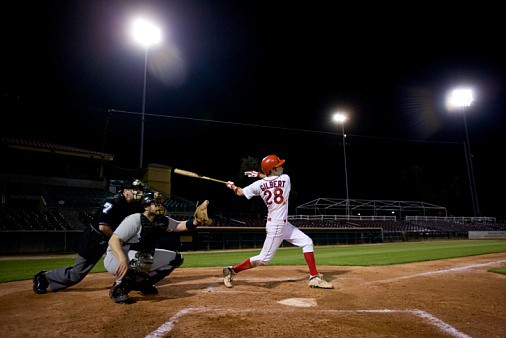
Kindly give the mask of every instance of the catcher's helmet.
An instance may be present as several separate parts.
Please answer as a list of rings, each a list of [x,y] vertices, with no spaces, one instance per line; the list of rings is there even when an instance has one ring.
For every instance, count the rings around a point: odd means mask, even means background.
[[[261,162],[262,172],[263,170],[264,174],[269,175],[271,170],[284,164],[285,160],[284,159],[280,159],[277,155],[267,155]]]
[[[163,203],[165,199],[164,195],[160,192],[154,191],[150,191],[152,192],[145,193],[142,197],[140,201],[140,203],[143,207],[148,206],[153,203],[155,204],[156,208],[156,214],[159,215],[164,215],[165,213],[165,209],[163,205]]]

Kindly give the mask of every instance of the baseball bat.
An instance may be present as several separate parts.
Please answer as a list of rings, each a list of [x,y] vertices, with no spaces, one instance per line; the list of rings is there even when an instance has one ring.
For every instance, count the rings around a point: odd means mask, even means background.
[[[174,169],[174,173],[185,176],[203,179],[217,182],[226,184],[229,182],[221,180],[200,175],[194,172],[189,171],[176,168]]]

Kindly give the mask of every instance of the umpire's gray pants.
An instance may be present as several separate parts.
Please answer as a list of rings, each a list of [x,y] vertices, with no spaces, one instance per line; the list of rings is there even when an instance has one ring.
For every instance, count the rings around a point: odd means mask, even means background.
[[[102,256],[92,260],[88,260],[81,256],[77,255],[74,266],[63,267],[47,271],[45,275],[49,283],[50,288],[53,292],[61,290],[69,287],[74,285],[78,283],[85,278],[85,277],[93,268],[98,262]]]

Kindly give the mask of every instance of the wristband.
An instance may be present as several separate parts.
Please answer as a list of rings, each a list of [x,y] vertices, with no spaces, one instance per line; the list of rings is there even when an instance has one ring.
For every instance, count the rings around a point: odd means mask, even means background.
[[[190,231],[192,231],[196,229],[197,227],[197,225],[193,223],[194,219],[192,216],[191,218],[189,218],[186,222],[186,228]]]

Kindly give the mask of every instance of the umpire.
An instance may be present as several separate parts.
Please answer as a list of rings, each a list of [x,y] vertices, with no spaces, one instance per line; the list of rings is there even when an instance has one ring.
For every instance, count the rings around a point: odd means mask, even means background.
[[[43,294],[47,293],[49,288],[54,292],[70,287],[80,282],[89,273],[102,257],[107,249],[109,239],[114,231],[124,218],[129,215],[141,211],[139,201],[143,194],[144,188],[144,184],[138,179],[134,180],[124,181],[119,191],[113,196],[107,198],[102,202],[96,218],[93,224],[88,225],[81,235],[77,245],[77,257],[73,266],[68,266],[46,271],[46,270],[41,271],[33,277],[33,291],[38,294]]]

